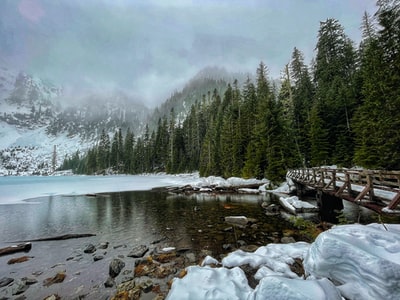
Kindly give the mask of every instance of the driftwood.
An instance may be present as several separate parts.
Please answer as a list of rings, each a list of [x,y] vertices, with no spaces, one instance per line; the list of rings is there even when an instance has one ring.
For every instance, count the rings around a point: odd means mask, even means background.
[[[64,235],[56,236],[52,237],[42,238],[30,240],[30,242],[48,241],[65,240],[69,239],[82,238],[87,237],[96,236],[96,234],[66,234]]]
[[[0,249],[0,256],[11,254],[23,251],[28,252],[31,250],[32,246],[32,244],[28,242],[28,243],[21,244],[15,245],[9,247],[3,248]]]

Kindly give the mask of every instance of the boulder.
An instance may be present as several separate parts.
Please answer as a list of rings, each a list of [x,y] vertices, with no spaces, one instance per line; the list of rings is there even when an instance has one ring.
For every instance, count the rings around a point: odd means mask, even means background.
[[[120,259],[117,258],[112,260],[109,266],[109,275],[113,278],[117,277],[122,270],[125,266],[125,263]]]

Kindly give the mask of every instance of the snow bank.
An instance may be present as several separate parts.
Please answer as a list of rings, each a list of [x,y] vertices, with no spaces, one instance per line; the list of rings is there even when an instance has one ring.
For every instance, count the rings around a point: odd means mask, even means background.
[[[386,225],[372,224],[367,226],[358,224],[337,226],[321,234],[313,244],[302,242],[287,244],[272,244],[262,247],[251,253],[238,250],[230,254],[222,260],[223,267],[218,268],[204,267],[189,267],[187,275],[181,279],[175,279],[167,299],[246,299],[250,300],[267,299],[340,299],[344,296],[348,299],[400,299],[400,225]],[[255,289],[250,288],[244,273],[238,266],[247,264],[258,270],[254,276],[259,282]],[[288,265],[293,263],[295,258],[304,259],[305,270],[308,275],[307,279],[301,278],[290,270]],[[217,260],[208,256],[204,265],[212,264],[219,265]],[[335,287],[334,283],[343,285]]]
[[[353,299],[399,299],[400,295],[400,233],[393,231],[384,231],[373,226],[351,225],[346,225],[342,226],[336,226],[320,235],[311,246],[307,255],[304,261],[304,266],[307,273],[317,278],[329,278],[344,285],[340,288],[342,293],[346,298]]]

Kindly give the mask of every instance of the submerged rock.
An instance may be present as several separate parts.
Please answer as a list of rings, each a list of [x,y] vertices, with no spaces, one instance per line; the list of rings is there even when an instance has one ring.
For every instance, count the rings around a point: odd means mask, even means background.
[[[18,295],[23,293],[30,287],[24,281],[20,280],[16,280],[12,286],[12,295]]]
[[[54,277],[48,278],[44,280],[43,285],[47,287],[48,287],[56,283],[62,283],[64,280],[66,276],[67,275],[63,272],[58,272]]]
[[[14,279],[12,278],[6,277],[4,277],[0,279],[0,287],[3,287],[8,285],[14,281]]]
[[[27,256],[21,256],[23,257],[13,258],[11,259],[6,263],[10,265],[11,264],[26,262],[27,261],[31,258],[33,257]]]
[[[84,250],[84,253],[94,253],[96,251],[96,247],[92,244],[88,244],[88,246],[87,244]]]
[[[228,216],[226,217],[225,218],[225,222],[229,223],[230,224],[242,226],[246,226],[247,225],[249,221],[247,217],[243,216]]]

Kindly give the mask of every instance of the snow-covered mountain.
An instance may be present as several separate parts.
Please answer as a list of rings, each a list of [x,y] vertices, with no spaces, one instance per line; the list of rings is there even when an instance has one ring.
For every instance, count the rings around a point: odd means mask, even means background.
[[[111,92],[94,95],[93,93],[78,97],[64,95],[62,88],[56,86],[39,78],[21,72],[17,72],[4,66],[0,66],[0,175],[35,174],[50,174],[56,166],[60,165],[66,155],[71,155],[77,151],[84,152],[97,141],[103,128],[112,135],[119,127],[125,130],[129,127],[134,133],[138,134],[143,126],[149,111],[144,105],[134,101],[128,96],[121,92]]]

